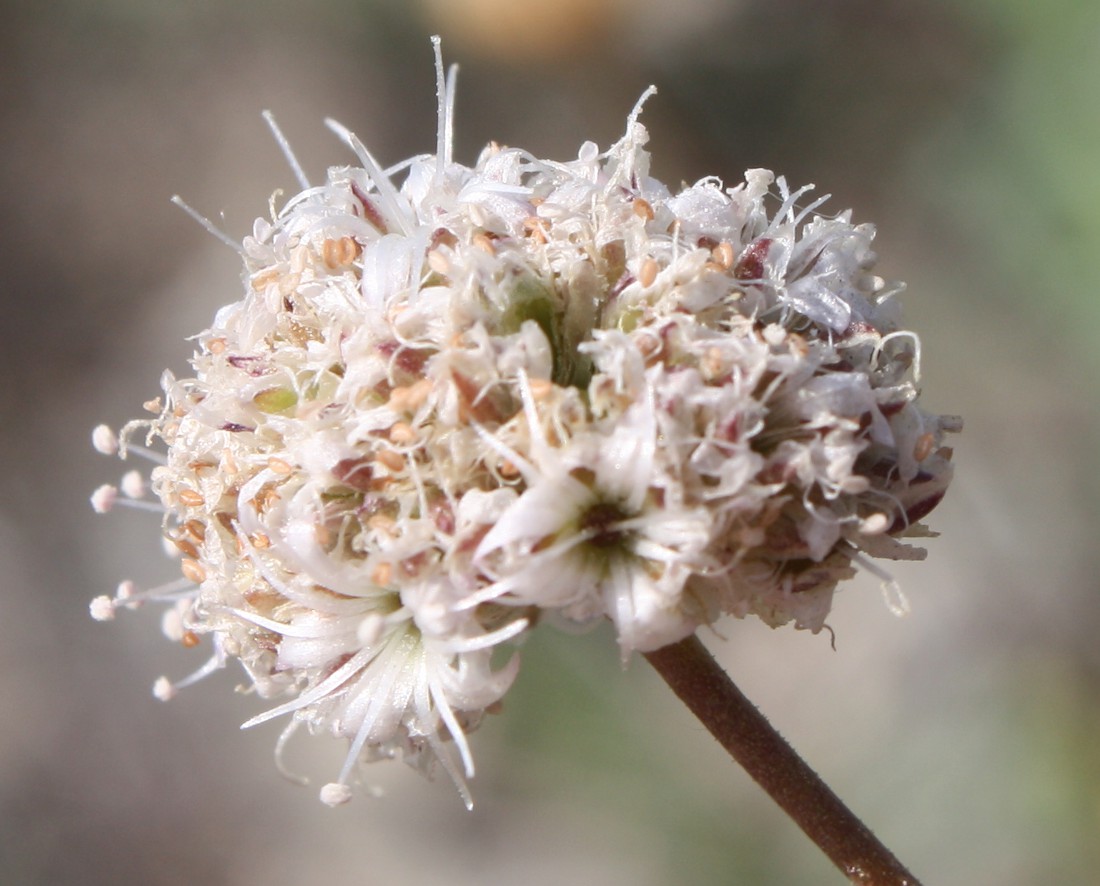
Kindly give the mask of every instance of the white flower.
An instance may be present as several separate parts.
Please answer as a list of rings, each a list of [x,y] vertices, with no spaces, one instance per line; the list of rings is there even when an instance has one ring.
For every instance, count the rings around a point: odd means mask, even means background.
[[[262,697],[284,699],[249,724],[287,715],[285,739],[300,725],[350,740],[342,774],[321,791],[326,803],[348,800],[356,762],[401,755],[426,771],[438,759],[466,796],[473,765],[466,736],[501,699],[517,674],[518,658],[493,655],[549,611],[576,621],[610,619],[625,657],[679,640],[725,613],[820,630],[837,583],[873,558],[917,555],[900,541],[944,494],[951,458],[941,439],[958,420],[926,414],[916,405],[919,349],[915,335],[899,326],[894,287],[871,275],[873,227],[815,213],[820,204],[761,169],[730,189],[712,177],[674,194],[650,176],[638,102],[622,139],[605,152],[586,142],[573,162],[542,161],[522,150],[489,145],[472,168],[451,158],[453,78],[445,78],[440,65],[438,150],[384,171],[352,132],[331,124],[359,159],[312,185],[269,117],[303,189],[240,243],[246,291],[201,334],[190,379],[165,373],[151,419],[92,434],[99,452],[153,459],[149,481],[133,471],[92,495],[96,511],[123,505],[159,511],[184,577],[164,587],[95,598],[91,614],[101,621],[153,599],[170,605],[163,632],[186,647],[213,647],[191,677],[155,684],[162,699],[236,658]]]
[[[488,599],[560,610],[568,617],[583,621],[605,613],[615,623],[624,652],[653,650],[690,634],[707,616],[693,601],[682,598],[687,577],[708,567],[702,554],[709,540],[711,519],[705,508],[683,509],[675,478],[664,474],[659,465],[655,408],[650,397],[631,404],[611,429],[585,431],[555,448],[548,444],[529,384],[522,387],[532,447],[533,464],[511,452],[524,475],[526,490],[503,512],[478,547],[474,560],[498,580],[472,597],[473,603]]]

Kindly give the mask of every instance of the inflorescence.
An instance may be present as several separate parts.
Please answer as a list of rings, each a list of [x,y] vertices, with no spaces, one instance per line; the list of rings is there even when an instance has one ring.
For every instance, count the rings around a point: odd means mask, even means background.
[[[346,765],[321,798],[332,805],[347,800],[356,763],[398,755],[428,770],[438,759],[464,795],[473,765],[466,737],[501,700],[516,676],[519,657],[500,653],[547,616],[582,623],[611,620],[624,658],[678,641],[725,614],[820,631],[836,586],[859,566],[888,579],[868,558],[911,559],[924,554],[900,539],[927,534],[919,522],[940,500],[951,476],[950,451],[941,441],[959,422],[918,407],[919,339],[900,324],[895,285],[872,274],[874,227],[818,212],[823,202],[758,168],[732,189],[709,177],[674,194],[650,175],[639,101],[620,141],[604,152],[588,141],[573,162],[543,161],[520,149],[489,144],[471,169],[450,156],[455,72],[443,77],[439,47],[438,151],[383,170],[352,132],[332,123],[360,164],[331,168],[324,184],[311,185],[272,122],[303,189],[237,245],[244,262],[245,297],[221,309],[199,340],[189,379],[165,373],[152,418],[93,433],[101,452],[146,455],[156,463],[147,479],[136,470],[92,496],[99,512],[123,501],[162,512],[164,534],[180,553],[180,580],[143,592],[128,582],[91,604],[98,620],[151,599],[169,603],[163,631],[184,646],[213,646],[208,662],[182,682],[156,681],[160,699],[237,658],[260,697],[286,700],[244,725],[288,715],[287,736],[300,726],[350,739]]]

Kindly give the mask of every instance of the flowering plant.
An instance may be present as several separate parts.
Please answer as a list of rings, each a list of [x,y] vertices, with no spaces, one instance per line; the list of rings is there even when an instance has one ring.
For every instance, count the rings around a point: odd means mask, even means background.
[[[470,804],[466,781],[475,771],[466,737],[502,698],[517,675],[519,656],[498,654],[543,620],[611,621],[624,658],[669,648],[726,613],[818,631],[825,627],[835,586],[861,567],[886,577],[868,558],[914,558],[924,553],[901,539],[925,533],[919,521],[942,497],[952,470],[942,436],[958,423],[918,407],[918,338],[899,324],[896,286],[874,275],[873,227],[819,212],[824,202],[758,168],[732,188],[711,177],[675,193],[650,176],[638,101],[621,140],[605,151],[586,142],[573,162],[543,161],[520,149],[489,144],[472,168],[451,158],[454,77],[444,77],[437,46],[439,123],[437,151],[383,170],[352,132],[330,123],[359,159],[312,185],[269,118],[303,189],[238,243],[246,292],[201,333],[190,379],[165,373],[153,417],[94,433],[100,451],[147,454],[156,461],[148,485],[136,471],[92,496],[97,511],[123,501],[162,509],[165,535],[180,553],[181,581],[140,593],[129,582],[91,605],[97,619],[155,598],[170,603],[163,630],[185,646],[212,645],[209,660],[190,677],[154,686],[160,698],[237,658],[261,697],[287,699],[245,725],[288,715],[284,739],[301,726],[351,741],[343,772],[320,793],[330,805],[347,801],[356,763],[398,755],[425,770],[438,760]]]

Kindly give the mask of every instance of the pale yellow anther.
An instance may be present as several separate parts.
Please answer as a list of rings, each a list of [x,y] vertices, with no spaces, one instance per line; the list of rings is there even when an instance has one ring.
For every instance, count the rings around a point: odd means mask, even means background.
[[[640,268],[638,275],[638,281],[642,287],[647,288],[651,286],[655,281],[658,275],[659,267],[657,261],[652,258],[646,258]]]
[[[181,561],[181,571],[184,577],[196,584],[200,584],[205,580],[206,574],[204,568],[194,559],[186,558]]]
[[[399,453],[393,450],[382,450],[377,453],[376,460],[391,471],[399,471],[404,467],[405,463],[404,457]]]
[[[486,233],[482,231],[473,236],[472,242],[475,247],[492,256],[496,254],[495,246],[492,238]]]
[[[267,461],[267,467],[276,474],[287,475],[291,473],[293,469],[289,463],[282,459],[275,457],[270,457]]]
[[[392,578],[393,568],[391,562],[380,562],[371,573],[371,581],[376,585],[382,587],[388,586]]]
[[[436,273],[442,275],[446,275],[450,270],[450,260],[438,250],[431,250],[427,256],[427,262],[430,269]]]
[[[230,449],[226,448],[222,452],[221,466],[223,471],[228,474],[232,475],[238,473],[238,467],[235,459]]]
[[[647,358],[655,354],[661,350],[661,342],[655,335],[641,335],[636,340],[636,347],[643,357]]]
[[[727,270],[733,266],[736,256],[732,244],[727,241],[722,241],[712,249],[711,253],[714,260],[722,269]]]
[[[269,268],[255,274],[250,281],[251,288],[256,291],[260,291],[264,289],[269,285],[277,281],[281,275],[281,270],[277,268]]]
[[[297,292],[301,283],[301,274],[296,273],[283,276],[279,282],[279,293],[285,298],[295,295]]]
[[[368,528],[389,533],[395,525],[395,519],[385,514],[374,514],[368,519],[366,524]]]
[[[555,386],[553,382],[547,379],[535,378],[530,378],[528,383],[532,396],[536,401],[541,401],[547,398],[553,391]]]
[[[523,230],[527,236],[538,243],[542,244],[547,242],[545,222],[537,217],[532,216],[523,221]]]
[[[706,378],[714,378],[720,375],[723,371],[725,367],[722,351],[716,347],[711,347],[706,350],[701,361],[701,367]]]
[[[649,202],[640,197],[635,197],[632,203],[632,209],[635,215],[647,221],[652,220],[655,216],[654,210]]]
[[[322,245],[322,258],[326,266],[330,269],[335,269],[348,266],[361,254],[361,247],[355,239],[347,236],[336,239],[326,239]]]
[[[411,425],[406,422],[397,422],[389,429],[389,439],[396,444],[407,444],[417,440],[417,432]]]
[[[931,433],[926,433],[919,436],[914,446],[913,455],[917,462],[924,461],[933,451],[935,444],[935,436]]]
[[[428,397],[432,389],[432,383],[427,379],[422,379],[409,386],[399,386],[392,389],[387,405],[392,411],[410,414],[415,413]]]
[[[186,556],[192,558],[198,558],[199,553],[195,545],[183,538],[171,538],[172,542],[179,551]]]
[[[177,494],[180,501],[184,504],[191,507],[201,507],[204,503],[203,495],[194,490],[185,488],[179,490]]]

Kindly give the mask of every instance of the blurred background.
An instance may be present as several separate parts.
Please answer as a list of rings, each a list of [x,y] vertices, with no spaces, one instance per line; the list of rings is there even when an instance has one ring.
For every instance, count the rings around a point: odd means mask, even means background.
[[[368,773],[386,795],[333,810],[318,804],[315,787],[336,772],[344,748],[320,737],[291,746],[290,764],[316,778],[306,790],[282,780],[271,763],[277,723],[243,734],[236,727],[263,703],[233,694],[239,675],[228,670],[163,706],[148,691],[155,676],[189,673],[193,655],[162,640],[153,608],[101,625],[89,620],[86,603],[126,577],[153,584],[174,571],[161,557],[155,521],[128,513],[95,518],[87,496],[122,470],[90,449],[90,428],[135,417],[166,366],[185,371],[191,335],[239,293],[237,257],[167,202],[177,192],[238,238],[293,179],[259,115],[272,109],[312,178],[351,159],[321,122],[332,115],[356,130],[384,164],[435,148],[435,97],[429,34],[442,33],[447,60],[460,62],[456,158],[469,163],[489,138],[567,160],[587,138],[608,146],[646,85],[661,91],[645,108],[656,175],[672,185],[715,173],[734,185],[746,167],[765,166],[835,196],[829,205],[879,225],[880,274],[909,281],[906,317],[923,338],[926,407],[965,416],[955,487],[930,522],[942,532],[925,563],[898,570],[914,612],[894,619],[873,580],[853,582],[838,595],[831,621],[837,640],[731,620],[706,639],[751,699],[926,884],[1097,883],[1100,857],[1100,621],[1098,527],[1100,231],[1100,5],[1083,0],[900,3],[881,0],[562,0],[531,4],[504,0],[148,2],[137,0],[6,2],[0,34],[0,465],[0,882],[7,884],[292,884],[323,881],[422,884],[814,884],[840,881],[822,855],[723,754],[640,659],[623,671],[610,635],[535,635],[505,710],[475,734],[477,808],[467,814],[446,779],[430,784],[400,764],[379,764]]]

